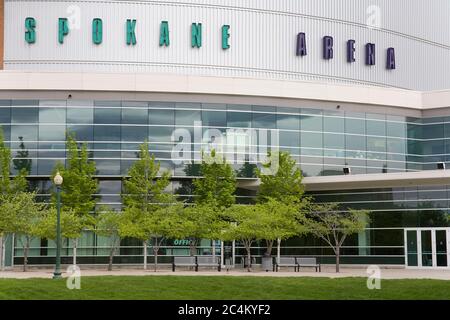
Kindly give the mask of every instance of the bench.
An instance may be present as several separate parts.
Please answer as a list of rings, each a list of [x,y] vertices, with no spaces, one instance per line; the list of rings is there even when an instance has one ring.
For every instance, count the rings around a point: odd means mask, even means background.
[[[195,267],[195,271],[198,271],[198,267],[196,257],[190,256],[186,256],[182,257],[173,257],[172,267],[172,271],[175,272],[176,267]]]
[[[313,257],[314,258],[296,258],[296,260],[298,267],[298,271],[300,271],[300,267],[312,267],[316,269],[316,272],[321,272],[321,265],[317,263],[317,259]]]
[[[280,257],[278,262],[277,260],[275,264],[274,263],[273,270],[274,272],[278,272],[280,267],[294,267],[294,271],[297,271],[298,265],[298,264],[295,257]]]
[[[221,264],[220,257],[216,256],[197,256],[197,268],[200,267],[213,267],[217,268],[218,271],[221,272]]]

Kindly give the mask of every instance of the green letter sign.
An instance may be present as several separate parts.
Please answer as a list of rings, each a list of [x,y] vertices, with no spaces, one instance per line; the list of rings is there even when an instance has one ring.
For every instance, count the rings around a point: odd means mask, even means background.
[[[136,20],[132,20],[128,19],[127,22],[126,27],[127,41],[127,45],[135,45],[136,43],[135,26],[136,28]]]
[[[102,43],[103,35],[103,24],[101,19],[97,18],[94,18],[92,24],[92,35],[93,43],[98,45]]]
[[[58,38],[59,43],[62,44],[64,43],[64,38],[69,32],[68,19],[66,18],[59,18]]]
[[[229,31],[230,27],[229,25],[224,25],[222,28],[222,49],[226,50],[230,48],[229,40],[230,36],[230,35]]]
[[[170,44],[169,25],[167,21],[163,21],[161,22],[160,33],[160,40],[159,45],[162,46],[169,46]]]
[[[195,47],[200,48],[202,45],[202,24],[200,23],[192,23],[191,30],[191,43],[192,47]]]
[[[36,39],[36,34],[35,29],[36,25],[36,21],[34,18],[30,17],[29,17],[25,19],[25,30],[26,28],[25,37],[25,41],[30,44],[31,44],[35,43]]]

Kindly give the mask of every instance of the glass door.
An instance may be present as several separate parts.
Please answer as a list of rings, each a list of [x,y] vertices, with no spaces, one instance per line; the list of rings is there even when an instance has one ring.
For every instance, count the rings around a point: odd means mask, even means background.
[[[421,228],[409,229],[405,229],[405,260],[406,267],[425,268],[446,268],[450,267],[450,228],[441,228],[425,229]]]
[[[447,247],[448,249],[447,240],[448,242],[447,235],[447,231],[445,230],[436,230],[435,236],[436,238],[436,261],[437,267],[448,267],[448,252]]]
[[[407,266],[410,267],[417,267],[418,265],[418,246],[417,231],[415,230],[408,230],[410,231],[406,231],[406,245],[407,253],[406,257],[407,261]]]
[[[432,231],[430,230],[422,230],[421,233],[421,261],[422,267],[433,267],[433,254],[432,235]]]

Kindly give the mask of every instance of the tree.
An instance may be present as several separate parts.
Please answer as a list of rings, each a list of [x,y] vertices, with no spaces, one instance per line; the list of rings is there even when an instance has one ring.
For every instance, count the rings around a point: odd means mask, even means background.
[[[113,265],[113,260],[118,248],[120,245],[120,229],[121,223],[123,218],[120,213],[106,206],[103,206],[98,209],[98,214],[96,218],[96,225],[95,232],[98,236],[107,237],[109,242],[109,256],[108,271],[112,271]]]
[[[256,169],[257,176],[261,181],[261,183],[257,197],[257,202],[261,204],[267,203],[268,206],[273,214],[272,218],[275,224],[276,221],[282,225],[286,223],[290,218],[283,213],[284,210],[286,213],[296,211],[299,234],[304,233],[303,217],[311,201],[311,197],[305,196],[305,190],[302,181],[303,178],[302,173],[295,161],[288,152],[280,152],[276,154],[269,153],[268,159],[274,160],[274,155],[278,160],[278,170],[271,175],[267,175],[263,174],[262,170]],[[272,237],[266,237],[266,246],[267,248],[266,255],[271,255],[273,244],[276,239]],[[268,169],[273,164],[269,162],[262,165]],[[283,235],[283,231],[279,234]],[[281,240],[283,237],[277,238]]]
[[[257,201],[261,203],[266,202],[268,198],[271,198],[285,203],[292,202],[301,202],[308,199],[305,196],[305,190],[302,181],[303,177],[301,171],[296,164],[295,160],[286,152],[280,152],[275,155],[269,154],[269,159],[278,158],[278,169],[273,175],[265,175],[262,170],[258,169],[256,170],[257,176],[261,181],[261,182],[257,197]],[[267,169],[271,167],[272,163],[269,162],[262,165]]]
[[[19,148],[21,150],[17,152],[17,157],[13,160],[14,168],[18,172],[24,171],[28,173],[31,172],[32,162],[32,161],[29,157],[29,152],[25,147],[24,141],[22,136],[19,137],[20,143]]]
[[[305,234],[308,231],[305,222],[305,214],[304,207],[297,203],[287,203],[271,198],[266,198],[266,202],[256,204],[256,211],[258,214],[258,229],[260,234],[260,238],[265,240],[267,245],[266,255],[271,256],[273,245],[276,240],[285,240],[297,235]]]
[[[212,150],[210,155],[203,153],[202,156],[202,162],[200,167],[200,171],[202,178],[198,178],[193,181],[194,187],[195,203],[201,205],[206,204],[224,208],[231,206],[235,203],[236,179],[234,170],[224,157]]]
[[[67,153],[67,162],[65,168],[60,162],[56,165],[51,178],[52,180],[58,171],[64,179],[61,189],[61,207],[62,211],[69,210],[75,214],[81,221],[75,225],[79,226],[78,232],[74,234],[73,243],[73,264],[76,265],[77,251],[77,244],[78,240],[81,236],[84,229],[93,227],[95,220],[91,213],[95,208],[97,200],[94,195],[98,192],[98,182],[95,178],[96,170],[95,162],[89,159],[89,154],[87,144],[83,143],[80,148],[73,134],[68,134],[66,143]],[[52,193],[52,203],[56,204],[56,189]]]
[[[78,238],[80,235],[80,230],[84,230],[83,229],[87,223],[82,220],[72,209],[68,208],[63,208],[60,213],[60,217],[61,233],[62,237],[68,240]],[[37,229],[37,235],[38,237],[56,241],[57,235],[56,228],[57,230],[57,212],[56,208],[52,205],[46,212],[44,216],[43,216]]]
[[[336,203],[326,204],[315,204],[307,217],[306,224],[310,233],[325,241],[333,250],[336,256],[336,272],[340,272],[340,250],[346,238],[350,235],[363,231],[370,220],[369,217],[369,212],[365,210],[355,210],[351,209],[347,210],[341,210],[341,206]]]
[[[140,146],[139,158],[131,167],[128,173],[129,178],[124,178],[124,191],[122,196],[125,207],[123,213],[124,223],[121,225],[120,232],[121,237],[129,237],[136,238],[142,241],[144,246],[144,269],[147,269],[147,249],[148,241],[152,236],[154,231],[149,228],[149,221],[153,220],[152,215],[157,215],[158,211],[163,206],[175,202],[173,196],[164,192],[167,187],[170,183],[170,173],[166,171],[159,176],[160,167],[160,163],[155,161],[155,155],[150,155],[149,150],[148,143],[146,142]]]
[[[12,157],[10,148],[5,144],[4,139],[3,130],[0,125],[0,206],[5,202],[10,202],[15,195],[26,190],[28,185],[26,178],[25,178],[28,173],[25,169],[20,170],[17,176],[11,179],[11,163]],[[7,234],[5,216],[0,216],[0,269],[3,270],[4,266],[3,255],[5,243],[4,239]]]
[[[19,192],[7,201],[3,201],[0,206],[0,215],[3,217],[5,230],[10,233],[14,233],[22,244],[24,256],[23,272],[27,271],[28,259],[29,251],[32,239],[40,235],[41,233],[40,229],[41,223],[46,214],[46,205],[35,201],[36,197],[36,193],[32,192]]]
[[[205,203],[206,204],[197,204],[185,207],[184,209],[178,217],[179,221],[176,229],[171,232],[172,238],[189,239],[190,249],[190,253],[192,256],[196,254],[198,245],[201,239],[219,239],[221,230],[227,225],[226,221],[222,220],[220,213],[222,209],[217,207],[217,206]]]
[[[226,241],[230,241],[237,240],[242,242],[245,248],[247,255],[247,268],[248,272],[251,272],[251,247],[254,242],[260,239],[262,234],[260,230],[260,220],[259,213],[255,205],[234,205],[226,209],[226,215],[230,221],[228,228],[224,229],[221,235],[221,240]]]

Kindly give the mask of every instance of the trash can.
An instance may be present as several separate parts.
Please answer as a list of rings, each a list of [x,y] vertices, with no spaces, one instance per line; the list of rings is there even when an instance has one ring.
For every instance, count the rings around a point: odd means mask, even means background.
[[[273,270],[273,260],[271,256],[271,255],[267,254],[266,252],[262,258],[262,262],[261,267],[262,265],[262,270],[265,270],[267,272]]]

